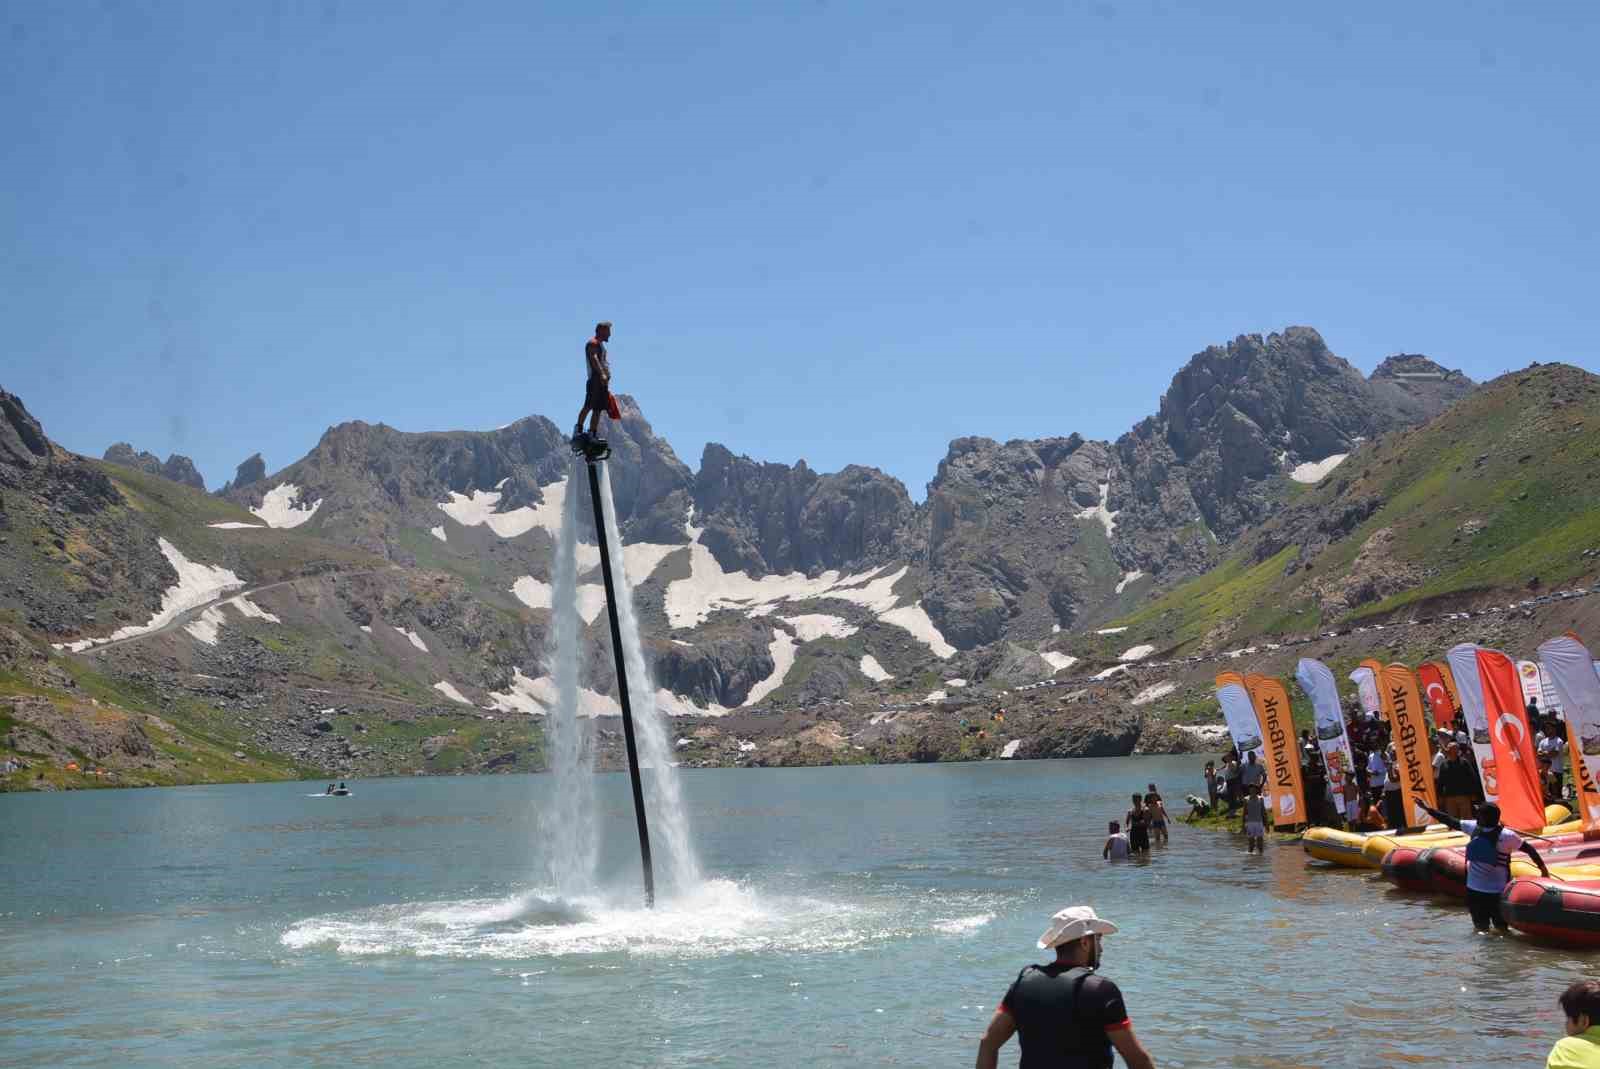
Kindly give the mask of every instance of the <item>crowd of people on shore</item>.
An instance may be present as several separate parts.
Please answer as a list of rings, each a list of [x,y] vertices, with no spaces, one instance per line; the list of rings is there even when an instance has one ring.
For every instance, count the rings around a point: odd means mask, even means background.
[[[1363,832],[1406,827],[1402,791],[1403,766],[1397,755],[1389,722],[1372,712],[1352,711],[1345,724],[1354,761],[1344,775],[1329,776],[1322,750],[1310,729],[1300,732],[1299,752],[1309,823]],[[1471,819],[1475,806],[1485,800],[1474,749],[1463,714],[1457,708],[1452,724],[1431,731],[1432,767],[1441,810],[1458,819]],[[1217,759],[1205,762],[1204,777],[1207,788],[1206,810],[1231,816],[1246,806],[1253,787],[1259,795],[1268,772],[1253,750],[1242,756],[1232,747]],[[1568,803],[1575,788],[1568,775],[1568,743],[1565,723],[1558,714],[1545,715],[1531,698],[1524,709],[1537,753],[1546,804]],[[1342,807],[1335,798],[1335,783],[1340,787]]]

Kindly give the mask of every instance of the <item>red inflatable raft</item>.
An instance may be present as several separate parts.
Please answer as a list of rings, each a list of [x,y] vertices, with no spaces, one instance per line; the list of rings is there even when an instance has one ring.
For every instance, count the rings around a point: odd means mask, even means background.
[[[1464,848],[1459,847],[1430,849],[1426,861],[1430,877],[1430,888],[1434,893],[1464,899],[1466,895],[1466,877],[1467,865]]]
[[[1427,859],[1432,848],[1409,846],[1396,846],[1385,857],[1381,867],[1382,874],[1387,881],[1403,890],[1427,893],[1434,891]]]
[[[1538,940],[1569,947],[1600,947],[1600,882],[1568,882],[1555,879],[1519,877],[1513,880],[1501,894],[1502,913],[1510,927]]]

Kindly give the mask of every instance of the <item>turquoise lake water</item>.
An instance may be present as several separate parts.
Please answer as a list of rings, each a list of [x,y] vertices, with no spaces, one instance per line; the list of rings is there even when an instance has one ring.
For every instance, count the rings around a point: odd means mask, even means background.
[[[1161,1066],[1402,1065],[1538,1065],[1563,1028],[1555,998],[1570,980],[1593,974],[1600,959],[1474,934],[1461,910],[1393,891],[1368,874],[1308,869],[1297,846],[1246,858],[1242,838],[1179,827],[1148,862],[1108,865],[1099,858],[1106,820],[1120,815],[1130,792],[1155,779],[1171,805],[1198,787],[1201,758],[1157,758],[681,773],[705,884],[644,911],[626,776],[596,777],[602,811],[604,892],[558,901],[534,877],[544,869],[537,818],[552,784],[548,776],[361,780],[350,799],[307,797],[323,783],[0,796],[0,1064],[26,1066],[288,1065],[671,1066],[970,1065],[987,1017],[1021,965],[1046,958],[1032,946],[1054,909],[1086,901],[1124,929],[1107,940],[1103,971],[1122,986],[1136,1030]]]

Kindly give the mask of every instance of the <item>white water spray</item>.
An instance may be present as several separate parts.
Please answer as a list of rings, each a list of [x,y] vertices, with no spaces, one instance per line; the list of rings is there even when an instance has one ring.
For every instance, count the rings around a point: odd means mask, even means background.
[[[540,812],[540,827],[547,850],[549,883],[562,898],[593,891],[597,858],[596,810],[592,777],[593,751],[584,743],[586,734],[579,720],[579,658],[583,625],[578,611],[576,554],[579,494],[570,492],[565,497],[559,542],[554,563],[552,608],[554,628],[549,642],[550,672],[558,698],[546,717],[547,758],[553,779],[552,799]],[[567,486],[581,485],[582,464],[574,464]]]
[[[613,578],[631,706],[637,737],[642,774],[646,787],[646,809],[651,831],[653,853],[658,862],[658,887],[668,895],[683,894],[700,885],[702,878],[694,850],[673,761],[673,751],[655,701],[655,689],[644,658],[616,521],[608,466],[599,467],[599,480],[606,513],[604,537],[613,567]]]

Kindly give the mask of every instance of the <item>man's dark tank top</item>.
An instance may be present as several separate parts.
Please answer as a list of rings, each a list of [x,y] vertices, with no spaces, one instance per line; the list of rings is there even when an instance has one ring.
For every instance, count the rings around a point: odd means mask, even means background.
[[[1116,985],[1085,967],[1034,966],[1025,967],[1006,996],[1005,1006],[1017,1023],[1021,1050],[1020,1069],[1111,1069],[1113,1063],[1112,1046],[1105,1031],[1108,1015],[1119,1021],[1126,1017],[1121,994]]]
[[[609,371],[608,354],[605,344],[592,337],[586,344],[585,366],[589,379],[595,379],[594,369],[589,364],[589,356],[594,355],[600,368],[605,371]]]

